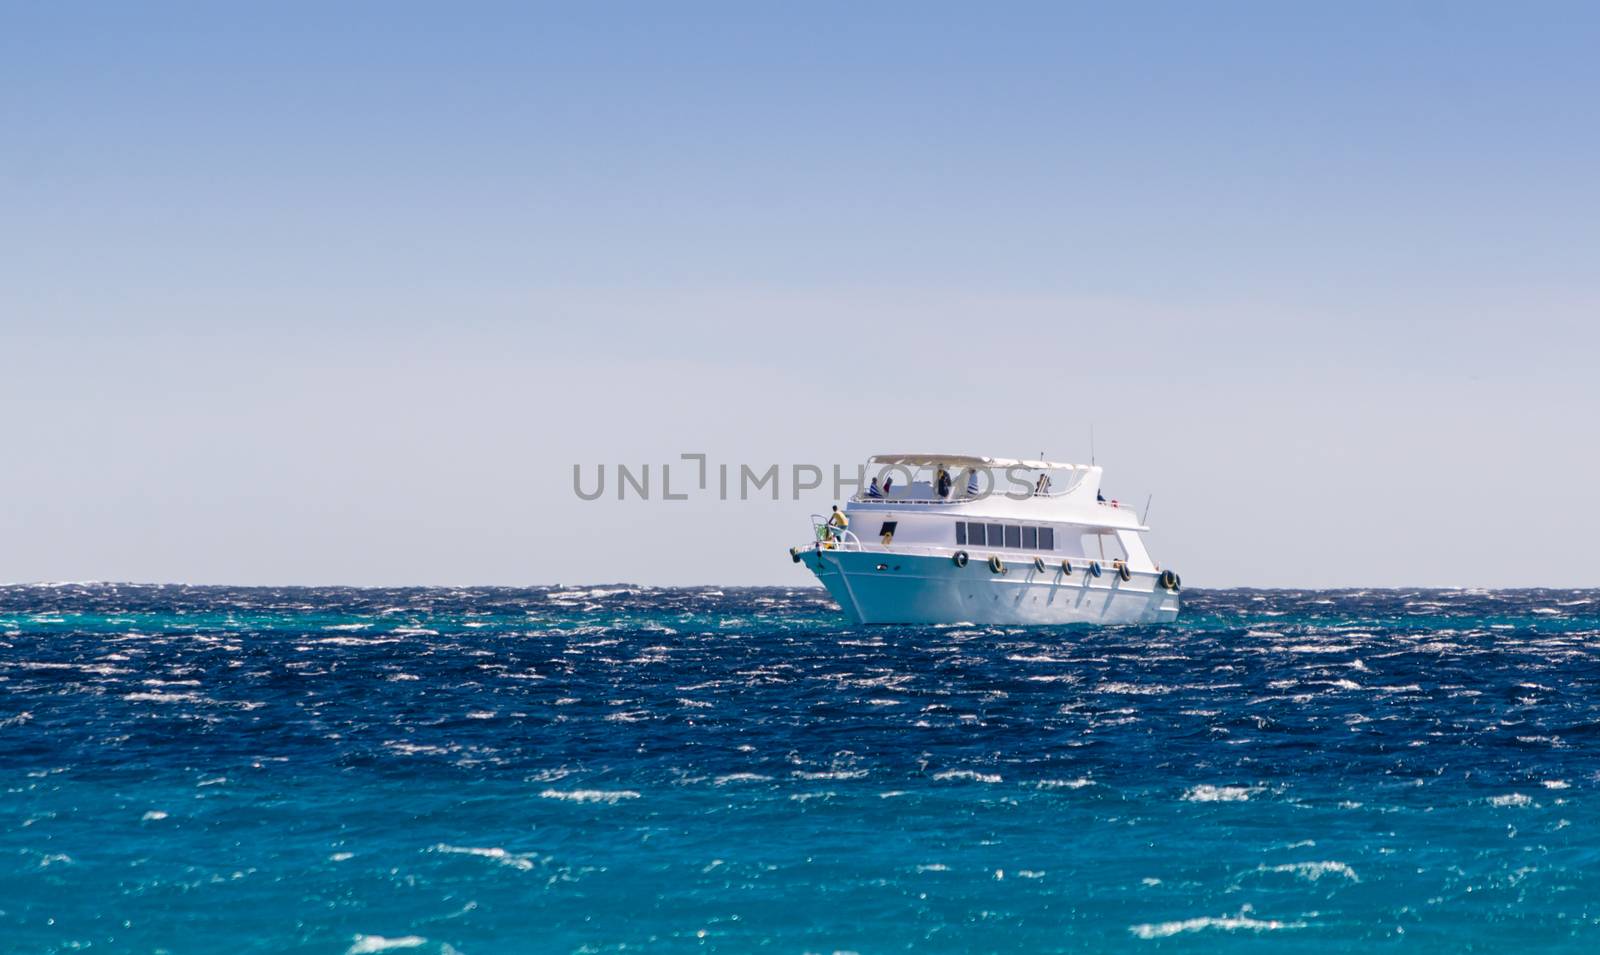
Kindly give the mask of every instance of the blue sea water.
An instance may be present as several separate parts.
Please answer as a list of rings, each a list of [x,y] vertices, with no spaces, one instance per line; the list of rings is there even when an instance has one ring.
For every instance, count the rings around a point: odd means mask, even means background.
[[[1119,628],[850,627],[818,589],[274,589],[72,585],[0,588],[0,952],[854,952],[1600,951],[1600,592],[1188,592],[1178,624]]]

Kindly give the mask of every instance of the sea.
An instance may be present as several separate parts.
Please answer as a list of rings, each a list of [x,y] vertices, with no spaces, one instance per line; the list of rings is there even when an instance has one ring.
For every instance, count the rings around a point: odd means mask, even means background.
[[[820,589],[642,587],[343,589],[58,584],[0,588],[0,953],[178,953],[1049,952],[1597,952],[1600,937],[1600,590],[1187,591],[1178,623],[1120,627],[851,626]]]

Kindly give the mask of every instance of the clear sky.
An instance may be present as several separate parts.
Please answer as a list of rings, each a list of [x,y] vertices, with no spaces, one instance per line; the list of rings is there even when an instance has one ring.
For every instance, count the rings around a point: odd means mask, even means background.
[[[732,463],[852,463],[875,451],[932,449],[1083,460],[1092,424],[1110,493],[1152,505],[1152,553],[1194,585],[1596,585],[1600,454],[1600,5],[1579,3],[861,4],[386,4],[6,4],[0,8],[0,580],[100,579],[244,583],[810,583],[785,552],[829,500],[582,502],[572,492],[572,465],[660,463],[692,450]]]

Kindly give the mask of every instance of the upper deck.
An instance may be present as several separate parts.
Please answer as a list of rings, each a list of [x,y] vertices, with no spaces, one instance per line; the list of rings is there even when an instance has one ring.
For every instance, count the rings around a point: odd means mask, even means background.
[[[1040,460],[996,458],[957,454],[887,454],[870,457],[866,470],[870,483],[848,502],[851,512],[910,511],[931,515],[942,514],[1067,523],[1118,529],[1145,530],[1133,509],[1116,500],[1100,500],[1101,467]],[[947,482],[941,485],[939,473],[947,475]]]

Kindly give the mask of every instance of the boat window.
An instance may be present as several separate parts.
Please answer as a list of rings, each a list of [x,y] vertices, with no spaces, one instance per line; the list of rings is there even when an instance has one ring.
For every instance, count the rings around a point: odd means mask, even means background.
[[[1004,528],[1004,546],[1009,549],[1020,549],[1022,545],[1021,538],[1021,527],[1013,525],[1006,525]]]
[[[1003,541],[1004,536],[1003,529],[1003,525],[997,524],[988,524],[987,528],[988,546],[997,548],[1004,546]]]
[[[897,521],[884,521],[880,528],[879,535],[893,534],[897,528]]]
[[[1038,529],[1039,542],[1038,543],[1039,549],[1051,551],[1055,550],[1054,539],[1054,529],[1049,527],[1043,527]]]
[[[1126,558],[1126,554],[1114,532],[1085,532],[1082,536],[1082,552],[1088,557],[1108,562]]]
[[[1024,526],[1022,529],[1022,548],[1028,550],[1038,550],[1038,528],[1030,526]]]
[[[985,546],[985,525],[980,523],[968,523],[967,528],[968,538],[971,546]]]
[[[965,522],[955,522],[955,537],[957,545],[965,545],[968,543],[967,536],[967,526]]]

